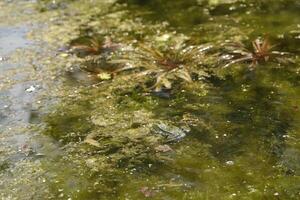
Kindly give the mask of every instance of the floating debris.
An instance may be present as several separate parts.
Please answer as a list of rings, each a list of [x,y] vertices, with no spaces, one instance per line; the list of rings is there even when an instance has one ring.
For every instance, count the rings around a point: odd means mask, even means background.
[[[32,85],[33,86],[28,87],[30,88],[25,89],[26,92],[31,93],[35,91],[36,89],[36,87]]]
[[[186,136],[186,131],[180,128],[173,125],[161,122],[160,123],[153,125],[153,132],[162,136],[166,138],[167,139],[166,142],[174,142],[178,141],[182,139]]]
[[[84,141],[86,143],[96,147],[101,147],[99,142],[94,139],[95,136],[96,138],[96,135],[92,133],[88,135],[87,136]]]
[[[112,79],[112,75],[108,73],[102,72],[104,73],[101,73],[97,74],[97,77],[101,80],[108,80]]]
[[[160,145],[156,147],[155,146],[155,150],[158,152],[162,152],[164,153],[169,152],[174,150],[168,145]]]

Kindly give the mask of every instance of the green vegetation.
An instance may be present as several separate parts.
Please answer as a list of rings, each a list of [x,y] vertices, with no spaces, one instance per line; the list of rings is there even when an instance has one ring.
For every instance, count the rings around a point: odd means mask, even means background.
[[[38,187],[42,181],[44,190],[37,193],[52,199],[141,199],[145,198],[158,199],[299,199],[300,153],[300,117],[299,113],[300,93],[299,37],[300,33],[298,10],[300,6],[297,0],[247,0],[234,0],[230,1],[206,0],[139,0],[121,1],[100,0],[88,1],[78,0],[74,1],[57,1],[57,4],[65,6],[48,9],[52,1],[38,1],[42,8],[38,14],[40,22],[47,21],[47,28],[31,32],[31,38],[50,44],[31,56],[38,66],[43,66],[41,75],[47,84],[42,100],[51,99],[51,104],[43,104],[44,113],[40,117],[41,124],[32,125],[34,132],[50,139],[56,147],[43,149],[45,156],[31,165],[23,164],[24,170],[38,165],[39,179],[27,181]],[[15,167],[2,163],[0,172],[4,173]],[[14,194],[17,198],[23,195],[19,192]],[[29,162],[35,158],[24,158]],[[35,195],[34,191],[28,190],[31,194]]]
[[[237,63],[250,61],[252,62],[250,66],[252,69],[256,67],[259,63],[259,61],[261,65],[263,61],[264,62],[273,61],[284,64],[288,64],[288,59],[284,57],[290,54],[285,52],[272,51],[273,46],[270,43],[268,37],[263,40],[257,39],[252,42],[253,50],[254,51],[249,51],[249,50],[245,48],[243,44],[232,44],[231,48],[235,54],[239,54],[241,58],[234,59],[236,60],[231,61],[223,67],[227,67],[229,66]]]

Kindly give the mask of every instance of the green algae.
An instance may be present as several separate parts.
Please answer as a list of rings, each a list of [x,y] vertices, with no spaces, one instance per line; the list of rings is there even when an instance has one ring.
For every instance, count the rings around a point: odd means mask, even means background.
[[[110,186],[109,181],[123,172],[131,174],[133,169],[133,175],[126,175],[116,181],[112,191],[105,191],[117,198],[124,198],[135,199],[142,198],[143,193],[139,192],[141,186],[151,187],[154,192],[154,199],[168,198],[185,199],[197,199],[218,198],[223,199],[242,198],[246,199],[257,198],[276,198],[277,194],[284,198],[295,198],[297,194],[297,186],[291,186],[299,179],[294,175],[286,175],[287,172],[297,173],[297,167],[287,157],[285,138],[292,126],[296,117],[292,115],[293,105],[298,104],[290,99],[291,94],[297,94],[297,89],[289,84],[297,85],[297,75],[285,68],[272,68],[272,64],[259,68],[254,72],[250,72],[244,67],[220,71],[216,74],[212,74],[211,81],[206,84],[197,82],[183,87],[175,87],[169,99],[164,99],[146,94],[146,90],[138,87],[139,83],[129,80],[127,75],[118,77],[112,81],[107,81],[92,89],[81,88],[82,93],[70,102],[73,106],[63,105],[57,108],[57,112],[71,117],[78,116],[81,120],[68,120],[70,130],[63,128],[59,132],[57,140],[62,139],[67,135],[67,141],[73,137],[81,145],[76,145],[75,152],[80,152],[78,160],[87,155],[88,161],[83,165],[92,166],[92,170],[106,172],[108,168],[112,168],[111,177],[107,177],[101,187]],[[158,120],[166,120],[175,121],[177,125],[186,124],[191,126],[191,134],[182,142],[172,145],[176,152],[166,155],[155,155],[153,148],[161,143],[158,137],[149,132],[149,125]],[[247,36],[238,27],[228,27],[223,35],[215,36],[218,31],[212,33],[209,37],[201,41],[222,42],[226,37],[239,39]],[[156,34],[143,30],[139,37],[151,42]],[[78,139],[76,134],[67,134],[74,131],[72,123],[80,125],[79,131],[83,138]],[[48,115],[47,119],[54,120],[63,126],[67,123],[56,115]],[[97,147],[83,141],[88,136],[97,142]],[[127,30],[140,30],[139,26],[125,24]],[[96,187],[88,197],[97,199]],[[131,39],[125,35],[123,39],[115,29],[119,41]],[[139,109],[144,109],[141,117],[140,113],[135,116]],[[47,134],[56,132],[48,128]],[[168,34],[168,28],[161,31]],[[76,160],[73,156],[74,151],[71,155],[71,160]],[[286,162],[281,162],[283,154]],[[195,32],[189,35],[195,38]],[[125,182],[130,179],[130,184]],[[88,129],[83,128],[87,125]]]
[[[84,38],[90,35],[110,36],[115,41],[129,45],[141,41],[150,43],[155,46],[162,46],[183,39],[186,43],[195,45],[208,42],[215,47],[226,40],[249,42],[249,38],[269,32],[272,38],[280,43],[279,47],[297,54],[299,46],[293,45],[300,30],[295,19],[297,15],[291,5],[297,1],[264,1],[253,6],[258,1],[234,1],[225,3],[221,1],[167,1],[163,2],[158,1],[132,1],[128,6],[115,4],[111,1],[97,1],[89,3],[81,1],[69,2],[66,7],[46,10],[38,15],[41,21],[52,18],[46,28],[32,31],[29,37],[37,41],[47,42],[49,46],[41,47],[42,51],[36,50],[24,51],[14,57],[26,57],[33,60],[38,59],[36,78],[44,80],[47,89],[41,97],[43,102],[41,124],[33,129],[39,134],[52,139],[46,142],[54,145],[45,151],[46,157],[35,162],[28,158],[16,164],[16,168],[4,164],[5,170],[14,169],[15,177],[21,175],[14,184],[12,179],[7,190],[1,190],[1,197],[11,198],[10,188],[14,188],[15,184],[20,185],[13,196],[17,199],[24,194],[23,199],[46,197],[50,199],[138,199],[146,198],[141,189],[146,186],[153,194],[154,199],[297,199],[299,195],[299,116],[298,111],[299,99],[299,60],[296,56],[294,65],[284,66],[273,64],[260,65],[253,71],[249,71],[246,64],[241,64],[232,68],[222,69],[215,54],[203,58],[199,71],[210,74],[206,78],[189,84],[176,84],[167,99],[153,95],[141,85],[150,81],[147,77],[139,82],[129,74],[120,75],[111,80],[106,80],[96,83],[87,81],[86,85],[69,81],[64,72],[78,67],[83,59],[66,53],[54,53],[59,47],[66,45],[79,38]],[[157,152],[154,148],[164,143],[162,137],[151,132],[152,125],[161,121],[171,123],[178,127],[188,126],[191,130],[181,142],[170,144],[173,152]],[[189,14],[183,16],[180,11],[183,7],[188,9]],[[274,16],[273,11],[284,9],[282,14]],[[1,178],[8,179],[8,174],[2,174]],[[54,100],[52,104],[46,103],[46,99]],[[267,11],[262,10],[273,3]],[[70,17],[68,13],[78,13]],[[38,176],[30,179],[33,174]]]

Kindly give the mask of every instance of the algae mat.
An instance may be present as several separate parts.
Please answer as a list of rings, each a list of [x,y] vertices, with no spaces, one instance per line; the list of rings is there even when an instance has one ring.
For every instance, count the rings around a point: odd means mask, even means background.
[[[0,199],[6,199],[199,199],[300,199],[300,164],[299,101],[300,5],[297,0],[231,1],[190,0],[186,1],[175,0],[129,1],[98,0],[88,1],[79,0],[37,1],[13,1],[0,1],[0,142]],[[288,62],[270,62],[260,63],[253,69],[248,66],[252,63],[242,62],[224,68],[226,61],[232,58],[228,51],[240,52],[241,48],[236,46],[226,50],[226,45],[239,43],[251,50],[251,41],[263,37],[267,34],[276,51],[290,53]],[[108,53],[87,56],[74,51],[69,47],[89,44],[92,38],[112,40],[106,46],[120,48],[121,60]],[[170,67],[185,63],[188,67],[188,74],[180,69],[160,82],[157,76],[161,75],[157,65]],[[118,67],[118,62],[131,70],[109,75],[107,68]],[[180,53],[196,49],[188,58]],[[151,67],[152,72],[142,71]],[[95,44],[92,51],[97,52]]]

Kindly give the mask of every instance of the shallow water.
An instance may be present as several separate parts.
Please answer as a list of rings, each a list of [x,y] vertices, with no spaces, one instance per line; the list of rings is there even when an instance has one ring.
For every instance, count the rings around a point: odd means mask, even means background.
[[[134,0],[128,1],[59,1],[0,1],[3,11],[0,16],[12,16],[6,21],[0,19],[0,76],[0,142],[0,199],[7,199],[211,199],[300,199],[300,138],[299,115],[300,91],[299,87],[300,17],[300,4],[297,0],[281,1],[270,0],[228,1],[159,0],[147,1]],[[173,45],[208,45],[212,48],[202,57],[193,74],[194,81],[189,84],[179,81],[175,82],[171,91],[154,92],[148,87],[155,81],[151,76],[139,79],[132,73],[122,73],[111,80],[101,80],[81,67],[92,65],[88,57],[69,52],[68,45],[87,41],[92,37],[102,38],[106,36],[126,47],[140,43],[163,49]],[[291,62],[280,64],[273,62],[261,63],[253,70],[249,69],[249,64],[243,62],[224,69],[224,62],[219,59],[223,43],[230,41],[244,43],[246,47],[251,49],[251,41],[267,34],[277,50],[291,53]],[[171,143],[153,131],[152,126],[159,123],[170,124],[180,130],[186,130],[186,137]],[[110,65],[104,62],[104,68]]]

